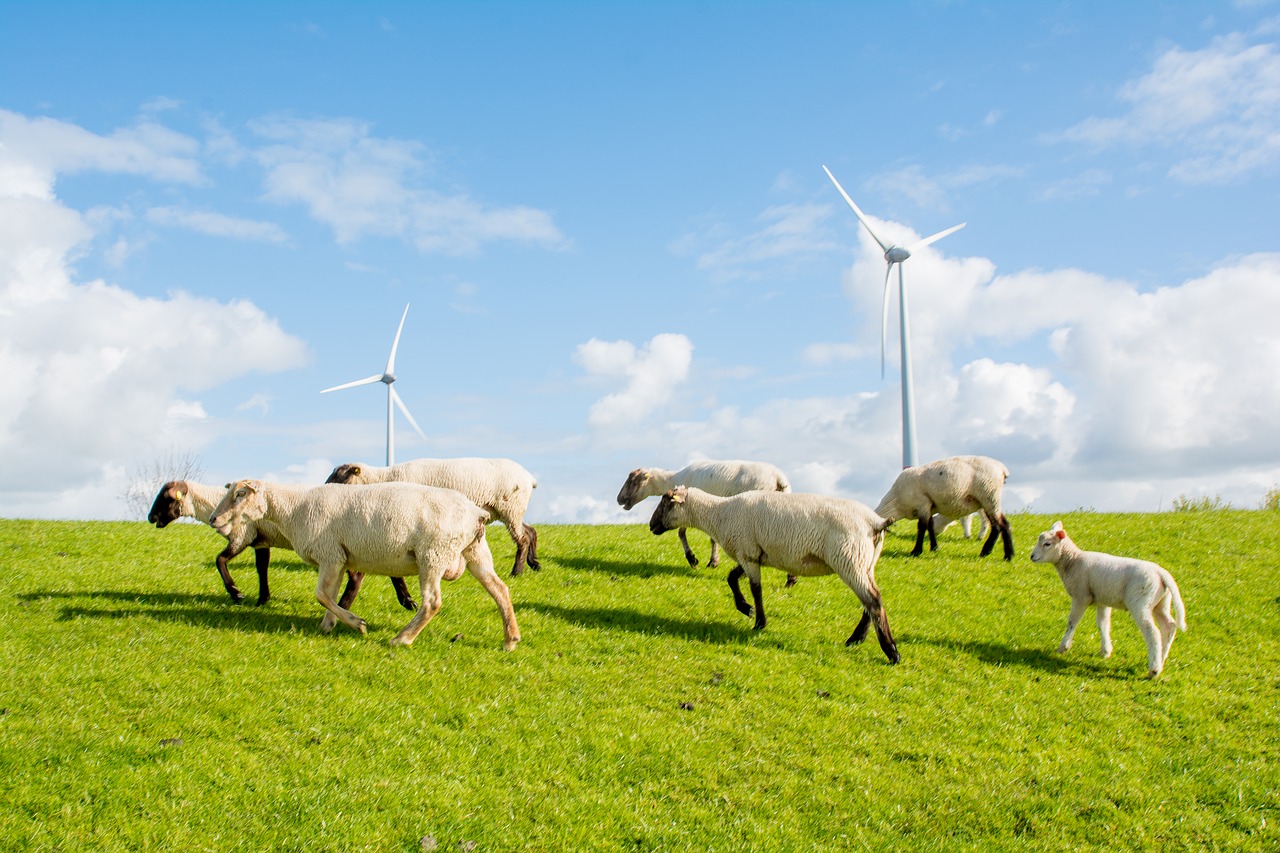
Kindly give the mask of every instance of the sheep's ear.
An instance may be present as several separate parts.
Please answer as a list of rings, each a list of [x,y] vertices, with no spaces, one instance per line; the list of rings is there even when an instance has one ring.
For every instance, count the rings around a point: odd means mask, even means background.
[[[232,488],[233,483],[226,483],[224,487],[224,488],[228,489]]]
[[[1062,540],[1066,538],[1065,530],[1058,528],[1055,532],[1056,537],[1058,540]]]
[[[1055,533],[1064,529],[1061,521],[1055,521],[1050,530],[1050,531]]]
[[[636,472],[639,476],[639,480],[641,483],[645,482],[650,478],[650,474],[648,471],[641,469]]]
[[[181,501],[185,496],[183,491],[179,489],[175,491],[175,499]]]
[[[360,466],[354,466],[351,472],[353,476],[359,476],[361,472]]]
[[[673,503],[684,503],[686,493],[684,491],[677,489],[673,489],[668,494]]]

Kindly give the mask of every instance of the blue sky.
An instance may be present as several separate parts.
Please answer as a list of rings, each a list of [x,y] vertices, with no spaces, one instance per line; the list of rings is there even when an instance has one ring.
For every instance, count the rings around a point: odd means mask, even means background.
[[[317,483],[339,462],[384,460],[385,396],[380,385],[321,395],[321,389],[381,371],[404,305],[409,304],[395,386],[430,440],[397,423],[397,456],[511,456],[538,476],[533,522],[644,521],[613,503],[629,469],[647,464],[676,468],[696,458],[762,458],[780,464],[798,488],[877,502],[901,466],[898,353],[891,335],[888,379],[880,379],[881,255],[821,170],[824,163],[888,238],[905,242],[965,221],[968,225],[907,261],[921,459],[980,452],[1006,461],[1010,509],[1157,510],[1178,496],[1217,496],[1250,507],[1280,481],[1280,181],[1280,3],[587,3],[137,4],[0,2],[0,516],[126,518],[129,485],[169,458],[195,458],[208,482],[248,476]]]

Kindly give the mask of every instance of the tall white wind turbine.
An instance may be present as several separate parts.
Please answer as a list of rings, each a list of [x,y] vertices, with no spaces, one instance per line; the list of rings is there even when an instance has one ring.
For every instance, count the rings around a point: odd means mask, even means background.
[[[823,164],[823,169],[863,225],[882,249],[887,266],[882,301],[882,379],[885,374],[885,360],[888,314],[888,299],[890,279],[895,264],[898,268],[898,287],[900,314],[901,385],[903,434],[903,468],[912,467],[918,464],[912,374],[909,337],[909,324],[908,305],[902,270],[903,264],[913,253],[964,227],[968,223],[962,223],[932,235],[905,247],[887,243],[876,234],[863,213],[845,191],[827,167]]]
[[[381,382],[386,384],[388,393],[387,418],[386,466],[394,465],[394,410],[396,406],[425,442],[427,438],[393,387],[396,377],[394,371],[396,352],[409,307],[407,303],[395,336],[388,361],[384,372],[362,379],[325,389],[320,393],[325,393],[363,385]]]

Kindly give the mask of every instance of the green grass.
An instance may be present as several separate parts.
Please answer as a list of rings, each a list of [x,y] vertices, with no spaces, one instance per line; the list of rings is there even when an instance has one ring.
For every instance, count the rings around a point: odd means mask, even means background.
[[[540,527],[541,572],[509,580],[524,641],[507,655],[495,606],[469,575],[445,587],[444,609],[408,650],[387,645],[408,619],[384,578],[369,578],[354,609],[369,621],[369,634],[319,634],[313,570],[285,551],[273,560],[273,599],[264,609],[229,602],[211,562],[222,540],[206,528],[183,524],[160,532],[138,523],[0,522],[0,844],[5,849],[461,850],[1032,850],[1094,849],[1273,850],[1280,848],[1280,516],[1270,511],[1231,511],[1147,515],[1068,514],[1066,527],[1083,547],[1152,558],[1174,571],[1186,601],[1190,632],[1179,636],[1161,679],[1145,681],[1145,647],[1127,614],[1114,617],[1115,656],[1101,661],[1092,615],[1080,626],[1072,653],[1055,655],[1070,604],[1052,568],[1029,563],[1030,544],[1053,518],[1013,517],[1018,554],[1012,563],[977,557],[978,545],[949,530],[938,553],[911,560],[910,524],[892,529],[877,574],[904,661],[889,667],[875,642],[843,647],[858,615],[856,598],[835,578],[804,579],[787,591],[780,571],[764,576],[769,627],[758,634],[733,608],[721,569],[686,568],[674,534],[654,538],[644,526]],[[500,527],[489,528],[496,559],[509,566],[513,548]],[[241,588],[254,588],[251,559],[232,563]],[[690,535],[705,560],[706,537]]]

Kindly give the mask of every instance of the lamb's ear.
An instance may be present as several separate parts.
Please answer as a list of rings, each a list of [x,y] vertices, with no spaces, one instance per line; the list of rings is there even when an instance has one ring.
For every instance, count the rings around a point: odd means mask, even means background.
[[[1062,540],[1066,538],[1065,529],[1064,531],[1060,526],[1055,533],[1057,539]]]
[[[1056,533],[1063,530],[1063,526],[1061,521],[1055,521],[1049,532]]]

